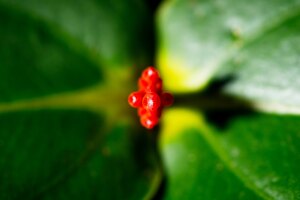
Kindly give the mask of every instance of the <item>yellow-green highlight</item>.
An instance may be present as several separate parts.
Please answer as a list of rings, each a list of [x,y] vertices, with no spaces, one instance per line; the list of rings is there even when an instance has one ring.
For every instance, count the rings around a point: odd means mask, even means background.
[[[201,90],[206,86],[211,76],[212,72],[210,71],[204,71],[199,68],[191,67],[187,67],[186,63],[182,61],[182,59],[175,57],[169,56],[165,51],[161,51],[158,56],[158,67],[160,71],[164,81],[164,86],[166,89],[175,93],[189,93]]]
[[[200,130],[204,125],[204,121],[203,116],[198,113],[197,113],[192,110],[185,108],[175,108],[167,110],[166,111],[163,116],[162,120],[161,141],[160,139],[161,144],[159,145],[164,145],[170,142],[174,139],[178,139],[179,134],[184,134],[186,129],[194,128]]]

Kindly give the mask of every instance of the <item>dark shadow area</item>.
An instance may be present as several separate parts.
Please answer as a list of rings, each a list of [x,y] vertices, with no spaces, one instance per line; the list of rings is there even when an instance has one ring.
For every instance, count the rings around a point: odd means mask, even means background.
[[[149,41],[146,43],[149,43],[149,47],[151,50],[151,61],[152,62],[148,63],[148,66],[155,66],[156,62],[155,63],[155,58],[156,54],[155,54],[157,47],[156,29],[156,13],[159,6],[162,1],[160,0],[146,0],[145,2],[150,12],[151,18],[151,27],[149,27],[148,31],[149,37]],[[144,69],[146,66],[143,66]]]
[[[153,198],[151,199],[154,200],[162,200],[166,191],[166,190],[168,183],[167,177],[165,177],[167,176],[163,177],[161,184],[157,192]]]
[[[210,83],[208,87],[203,91],[200,93],[203,95],[214,94],[222,91],[223,88],[230,83],[234,81],[235,81],[236,77],[233,75],[228,75],[226,76],[222,77],[224,78],[219,78]]]
[[[156,152],[158,156],[161,170],[163,172],[167,171],[165,169],[164,163],[162,159],[161,154],[159,151],[159,139],[160,135],[159,134],[159,130],[161,130],[161,125],[159,124],[153,129],[154,130],[148,133],[151,134],[153,143],[156,150]],[[155,200],[162,200],[166,191],[167,186],[168,184],[168,180],[166,174],[167,173],[163,173],[161,179],[162,177],[162,180],[158,189],[156,193],[153,197],[152,199]]]
[[[175,107],[186,107],[193,110],[198,110],[204,113],[206,120],[212,124],[217,128],[221,130],[225,130],[230,122],[236,118],[255,115],[255,111],[254,107],[251,102],[245,99],[224,93],[224,88],[236,79],[233,75],[229,75],[222,78],[217,79],[211,82],[205,90],[198,93],[190,94],[179,95],[175,96]]]
[[[243,110],[241,111],[206,111],[204,112],[205,118],[208,122],[212,124],[218,129],[222,131],[226,130],[228,127],[231,121],[234,121],[234,119],[242,117],[245,117],[254,116],[256,112]]]
[[[162,1],[160,0],[145,0],[144,4],[146,5],[146,9],[148,17],[146,18],[147,24],[138,30],[139,31],[139,35],[143,36],[144,40],[142,40],[136,44],[139,47],[135,49],[140,50],[140,46],[142,46],[144,50],[147,54],[141,59],[143,60],[136,60],[136,62],[134,68],[134,76],[137,80],[141,73],[146,67],[151,66],[155,66],[156,64],[156,57],[155,53],[157,48],[156,27],[156,13],[159,6]],[[137,52],[138,56],[139,52]]]
[[[146,0],[146,3],[151,10],[152,14],[156,14],[155,13],[158,7],[162,1],[160,0]]]
[[[136,127],[140,127],[136,133],[144,136],[138,137],[134,137],[136,138],[133,144],[135,144],[133,151],[135,153],[135,157],[137,162],[143,162],[138,164],[142,166],[149,166],[144,156],[155,156],[149,159],[157,159],[159,166],[162,171],[162,175],[163,175],[161,184],[158,186],[158,190],[153,199],[161,199],[163,198],[167,180],[165,176],[163,163],[159,149],[158,144],[160,125],[156,126],[153,130],[147,130],[139,124],[139,119],[136,119],[138,123]],[[139,77],[142,71],[148,66],[155,66],[155,53],[157,48],[156,27],[155,23],[157,10],[162,1],[160,0],[146,0],[145,3],[150,11],[151,17],[151,25],[143,34],[148,34],[148,39],[147,44],[144,48],[149,48],[151,53],[151,59],[147,66],[141,66],[140,70],[136,70],[135,77]],[[151,148],[151,151],[154,152],[154,155],[149,155],[149,148]]]
[[[141,170],[148,166],[150,166],[154,164],[147,161],[153,161],[160,157],[157,151],[155,142],[151,134],[148,134],[146,129],[143,128],[140,124],[136,124],[137,130],[133,133],[132,134],[132,139],[131,137],[133,147],[132,151],[134,154],[135,160],[138,165],[137,165],[140,169]]]
[[[144,128],[139,124],[137,124],[136,127],[139,127],[136,132],[133,136],[134,141],[132,144],[134,145],[133,148],[132,152],[134,152],[135,160],[138,164],[139,169],[137,170],[143,170],[149,166],[158,167],[159,170],[161,170],[161,183],[157,186],[157,191],[152,198],[153,199],[162,199],[164,195],[164,192],[166,188],[166,184],[167,180],[165,176],[163,162],[161,155],[159,151],[159,141],[158,143],[160,126],[159,125],[155,127],[155,128],[151,130],[147,130]],[[157,166],[153,166],[153,164],[159,165]]]

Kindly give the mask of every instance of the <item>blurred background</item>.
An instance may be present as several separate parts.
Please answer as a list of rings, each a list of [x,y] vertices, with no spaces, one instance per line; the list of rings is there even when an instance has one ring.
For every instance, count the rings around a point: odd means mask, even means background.
[[[300,91],[300,28],[300,0],[253,0],[249,3],[245,0],[129,0],[125,1],[117,0],[108,1],[100,0],[26,0],[0,0],[0,199],[180,199],[300,199],[300,176],[298,168],[300,161]],[[137,89],[137,80],[142,70],[149,66],[155,66],[160,72],[165,90],[175,94],[175,102],[173,106],[164,110],[160,125],[152,130],[146,130],[141,126],[135,109],[130,108],[127,102],[128,94]]]

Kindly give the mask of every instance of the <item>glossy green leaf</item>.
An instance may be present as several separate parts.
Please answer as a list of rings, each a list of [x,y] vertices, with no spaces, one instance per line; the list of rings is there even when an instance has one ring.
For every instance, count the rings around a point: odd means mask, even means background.
[[[299,72],[299,16],[300,0],[279,0],[265,1],[255,0],[250,3],[245,0],[207,1],[191,1],[175,0],[167,1],[161,9],[158,18],[158,31],[159,43],[158,62],[165,79],[166,86],[172,91],[184,93],[197,91],[204,88],[218,72],[223,70],[228,62],[237,63],[237,68],[225,72],[237,79],[228,89],[230,94],[238,95],[253,100],[266,100],[264,94],[268,94],[275,102],[281,103],[280,97],[285,98],[292,93],[299,103],[294,87],[289,87],[288,80],[296,80]],[[284,90],[285,94],[280,96],[277,90]],[[293,86],[297,87],[300,84],[296,82]]]
[[[300,71],[300,61],[299,57],[300,49],[300,16],[293,19],[286,21],[280,26],[274,29],[267,34],[263,36],[258,40],[239,52],[232,61],[226,64],[219,74],[219,78],[230,77],[231,78],[222,89],[223,94],[240,98],[245,101],[251,102],[253,107],[260,110],[270,112],[283,113],[300,114],[300,97],[299,90],[300,82],[298,78]]]
[[[300,100],[299,96],[300,36],[300,19],[299,15],[300,1],[296,0],[284,1],[280,0],[264,1],[255,0],[250,2],[233,0],[219,1],[189,1],[176,0],[166,2],[161,8],[157,19],[159,43],[158,62],[168,89],[178,93],[193,93],[195,94],[178,96],[177,101],[184,108],[171,110],[165,114],[160,144],[160,148],[165,165],[167,175],[166,188],[163,198],[172,199],[299,199],[300,183],[298,164],[300,160],[299,151],[299,130],[300,121],[299,114]],[[201,89],[207,89],[201,94],[197,94]],[[245,111],[255,109],[255,112]],[[264,114],[258,112],[269,112]]]
[[[142,3],[134,1],[121,2],[89,1],[74,2],[70,1],[10,1],[0,0],[0,7],[0,156],[0,199],[149,199],[154,195],[160,183],[161,173],[152,136],[147,133],[133,122],[132,113],[127,104],[127,95],[133,87],[133,65],[137,68],[149,62],[151,48],[146,45],[140,46],[141,41],[147,40],[149,34],[143,34],[151,24],[148,12]],[[131,9],[137,10],[132,14]]]
[[[193,110],[181,108],[183,109],[173,109],[166,113],[163,126],[160,147],[165,163],[168,184],[166,190],[165,199],[201,198],[202,199],[299,199],[300,183],[300,174],[298,169],[300,146],[299,141],[299,130],[300,120],[299,116],[277,115],[250,113],[230,113],[222,112],[202,114]]]

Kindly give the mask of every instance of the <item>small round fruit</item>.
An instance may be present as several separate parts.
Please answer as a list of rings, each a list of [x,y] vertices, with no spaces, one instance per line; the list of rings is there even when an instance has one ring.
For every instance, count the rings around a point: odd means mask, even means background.
[[[166,92],[162,94],[162,105],[165,106],[169,106],[173,104],[174,100],[174,98],[172,94],[167,92]]]
[[[142,78],[145,80],[150,81],[154,81],[159,78],[159,74],[157,70],[153,67],[149,67],[145,69],[142,73]]]
[[[139,78],[138,82],[138,86],[139,90],[146,90],[146,88],[147,88],[149,84],[148,83],[145,79],[141,78]]]
[[[150,81],[150,82],[146,88],[145,91],[148,92],[152,92],[159,93],[159,95],[162,91],[162,82],[161,78],[158,77],[156,80],[152,81]]]
[[[147,115],[148,114],[144,115],[140,118],[141,125],[142,124],[145,128],[150,129],[151,129],[158,124],[158,118],[153,116]]]
[[[151,111],[157,110],[160,106],[161,104],[161,100],[159,95],[153,92],[147,92],[144,96],[142,101],[142,105],[146,110]]]
[[[160,106],[157,110],[151,111],[149,111],[149,115],[152,115],[158,118],[158,120],[161,116],[162,112],[162,106]]]
[[[140,117],[146,114],[147,112],[147,110],[145,108],[141,107],[139,107],[138,110],[138,116],[140,116]]]
[[[157,92],[161,93],[162,91],[162,87],[163,85],[162,80],[163,79],[159,78],[155,81],[155,85]]]
[[[128,100],[128,102],[132,107],[137,108],[142,106],[142,101],[144,96],[144,92],[140,91],[136,92],[133,92],[129,95]]]

